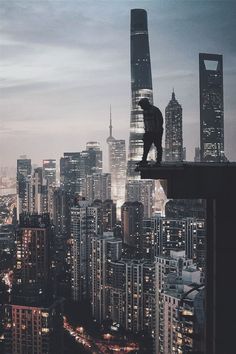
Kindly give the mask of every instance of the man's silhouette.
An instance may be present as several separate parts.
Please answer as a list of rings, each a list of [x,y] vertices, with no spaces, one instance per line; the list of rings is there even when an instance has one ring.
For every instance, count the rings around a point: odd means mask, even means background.
[[[157,157],[156,164],[160,164],[162,160],[162,146],[163,124],[163,117],[161,111],[156,107],[149,102],[148,98],[143,98],[137,103],[143,110],[144,128],[145,132],[143,136],[143,141],[144,145],[143,148],[143,155],[142,159],[139,164],[143,166],[147,164],[147,157],[152,144],[154,143],[157,151]]]

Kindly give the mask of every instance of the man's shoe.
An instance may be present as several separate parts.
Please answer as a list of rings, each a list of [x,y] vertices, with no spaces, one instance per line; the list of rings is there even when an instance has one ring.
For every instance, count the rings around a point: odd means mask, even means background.
[[[139,165],[137,166],[143,167],[148,165],[147,161],[142,160],[136,164]]]
[[[161,161],[156,161],[154,165],[156,167],[157,167],[161,165]]]

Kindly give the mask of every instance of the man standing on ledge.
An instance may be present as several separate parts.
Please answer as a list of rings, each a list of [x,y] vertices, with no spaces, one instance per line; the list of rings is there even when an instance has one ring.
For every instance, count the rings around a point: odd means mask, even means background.
[[[156,107],[149,102],[148,98],[143,98],[137,103],[143,110],[144,128],[145,132],[143,136],[143,144],[144,142],[143,151],[143,155],[142,159],[139,163],[139,166],[147,166],[147,157],[152,144],[154,143],[157,151],[157,156],[156,165],[159,165],[162,160],[162,146],[163,124],[163,117],[161,111]]]

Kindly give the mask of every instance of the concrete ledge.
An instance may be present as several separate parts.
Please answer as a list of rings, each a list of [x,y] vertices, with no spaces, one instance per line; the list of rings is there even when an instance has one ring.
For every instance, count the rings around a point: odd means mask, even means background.
[[[142,179],[156,179],[167,180],[167,197],[170,198],[182,199],[209,198],[236,198],[236,162],[216,163],[206,163],[184,162],[172,163],[164,162],[158,167],[151,164],[146,167],[138,167],[137,169],[140,173]]]

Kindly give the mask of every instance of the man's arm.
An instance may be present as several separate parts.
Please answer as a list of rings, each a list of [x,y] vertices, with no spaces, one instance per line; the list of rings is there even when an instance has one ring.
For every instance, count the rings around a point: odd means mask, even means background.
[[[162,128],[163,128],[163,116],[159,108],[155,107],[154,114],[155,112],[155,117],[157,124],[157,126],[158,130]]]

